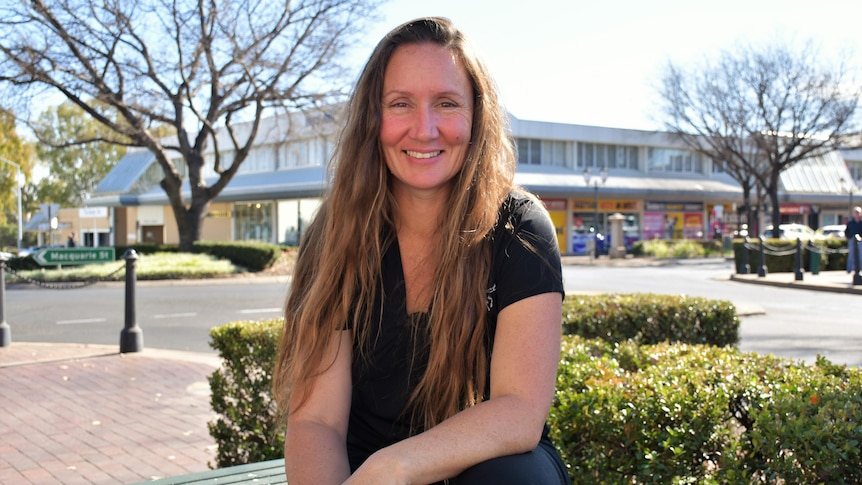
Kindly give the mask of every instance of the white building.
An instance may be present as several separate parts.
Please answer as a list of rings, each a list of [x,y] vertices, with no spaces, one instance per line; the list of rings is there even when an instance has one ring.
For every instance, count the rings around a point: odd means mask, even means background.
[[[583,252],[586,235],[594,225],[606,232],[608,217],[616,212],[626,216],[624,228],[629,238],[710,238],[717,226],[722,234],[732,234],[741,222],[742,192],[739,185],[710,160],[694,153],[667,133],[523,120],[509,119],[519,158],[515,182],[542,197],[557,227],[561,250],[569,255]],[[313,215],[326,184],[326,165],[337,139],[337,108],[266,119],[254,148],[234,178],[212,204],[203,225],[202,240],[259,240],[294,245]],[[130,151],[102,181],[86,205],[111,207],[114,220],[114,244],[131,245],[141,242],[176,243],[179,238],[166,195],[158,184],[163,172],[148,151]],[[781,222],[799,222],[813,227],[844,222],[862,179],[862,149],[834,152],[796,164],[781,175]]]

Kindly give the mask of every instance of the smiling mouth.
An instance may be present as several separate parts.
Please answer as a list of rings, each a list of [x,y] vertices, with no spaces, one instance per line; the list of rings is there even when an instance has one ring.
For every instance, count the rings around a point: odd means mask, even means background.
[[[405,150],[405,153],[409,156],[420,159],[427,159],[435,157],[441,154],[443,150],[439,150],[431,152],[418,152],[409,150]]]

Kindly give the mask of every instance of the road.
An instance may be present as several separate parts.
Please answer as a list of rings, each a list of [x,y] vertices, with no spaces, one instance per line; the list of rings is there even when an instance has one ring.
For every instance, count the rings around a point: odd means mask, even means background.
[[[210,282],[138,282],[135,288],[135,317],[129,324],[135,323],[142,329],[144,347],[162,349],[213,352],[209,345],[209,330],[213,327],[240,320],[257,320],[279,316],[288,286],[285,281],[268,279],[266,284],[240,278]],[[13,346],[15,341],[40,342],[60,342],[119,345],[120,332],[127,323],[125,319],[126,300],[124,283],[109,283],[74,289],[57,290],[17,285],[6,287],[6,320],[10,326]]]
[[[741,350],[768,353],[814,362],[818,353],[838,364],[862,366],[862,323],[858,316],[862,303],[858,295],[831,293],[748,284],[728,280],[733,269],[729,262],[717,262],[656,267],[621,267],[574,265],[564,267],[564,282],[568,292],[597,292],[683,294],[731,301],[741,315]],[[209,328],[238,320],[255,320],[279,316],[288,285],[284,280],[252,281],[240,279],[190,283],[139,282],[135,292],[136,323],[143,331],[144,347],[209,352]],[[10,324],[12,341],[84,343],[118,345],[120,332],[125,324],[125,289],[121,283],[66,290],[51,290],[28,286],[10,286],[6,293],[6,321]]]
[[[862,301],[859,295],[835,293],[757,285],[728,280],[733,271],[732,263],[720,261],[707,264],[684,264],[656,267],[564,266],[564,281],[567,292],[599,292],[681,294],[731,301],[741,316],[740,350],[774,354],[813,363],[819,354],[838,364],[862,367],[862,321],[859,317]]]

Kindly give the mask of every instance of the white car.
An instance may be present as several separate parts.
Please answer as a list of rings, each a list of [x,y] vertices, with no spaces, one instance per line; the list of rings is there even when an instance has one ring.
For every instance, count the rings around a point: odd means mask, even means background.
[[[826,225],[817,230],[817,234],[824,238],[845,238],[845,231],[846,225],[842,224],[836,225]]]
[[[815,230],[805,225],[796,223],[787,223],[785,224],[780,224],[779,227],[780,234],[779,239],[788,240],[794,240],[799,239],[802,241],[818,240],[824,238],[815,232]],[[769,238],[773,237],[773,226],[769,224],[764,232],[764,237]]]

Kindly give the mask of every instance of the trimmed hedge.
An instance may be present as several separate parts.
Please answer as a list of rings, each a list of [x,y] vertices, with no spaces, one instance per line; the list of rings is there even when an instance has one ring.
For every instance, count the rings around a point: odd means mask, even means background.
[[[194,252],[209,254],[216,257],[229,260],[234,264],[245,268],[250,271],[255,272],[261,271],[270,267],[277,261],[282,251],[281,246],[275,244],[253,241],[233,241],[229,242],[207,241],[196,241],[194,245]]]
[[[564,341],[555,401],[549,419],[552,435],[568,465],[573,484],[692,483],[862,483],[862,457],[859,444],[862,437],[862,375],[858,370],[835,366],[821,358],[814,367],[779,358],[702,345],[674,344],[639,346],[629,342],[617,344],[568,336]]]
[[[217,351],[222,359],[222,367],[209,377],[211,392],[211,407],[220,417],[207,425],[210,433],[217,443],[216,468],[283,458],[284,431],[276,425],[276,402],[271,398],[272,376],[282,324],[280,318],[258,322],[248,321],[233,322],[212,329],[210,345]]]
[[[548,422],[574,484],[687,483],[862,483],[862,423],[862,374],[857,370],[835,365],[820,357],[814,366],[769,355],[745,354],[731,347],[738,339],[738,319],[730,303],[696,298],[655,295],[568,296],[564,303],[564,325],[567,332],[589,331],[602,334],[609,339],[564,335],[555,396]],[[209,426],[218,446],[218,467],[282,458],[284,436],[275,419],[275,404],[270,397],[271,374],[282,320],[235,322],[212,330],[213,344],[225,362],[211,378],[213,408],[220,417]],[[602,330],[602,322],[614,330]]]
[[[735,345],[739,342],[739,321],[735,308],[730,302],[696,297],[649,294],[602,294],[598,295],[570,295],[563,302],[563,329],[565,334],[582,336],[586,338],[600,338],[612,342],[630,340],[643,344],[649,344],[667,341],[720,346]]]
[[[271,267],[278,259],[282,252],[282,247],[276,244],[253,241],[230,241],[226,242],[212,241],[196,241],[194,245],[193,253],[207,254],[220,259],[229,260],[232,264],[242,267],[251,272],[259,272]],[[153,254],[160,252],[177,252],[177,245],[162,245],[146,243],[125,246],[121,245],[114,246],[116,259],[120,260],[127,250],[134,249],[138,255]],[[8,267],[14,270],[33,270],[43,268],[30,256],[24,257],[13,257],[7,263]]]
[[[724,250],[722,241],[713,239],[648,239],[635,241],[632,245],[631,254],[636,257],[650,256],[658,258],[679,258],[681,259],[692,258],[723,254]]]

